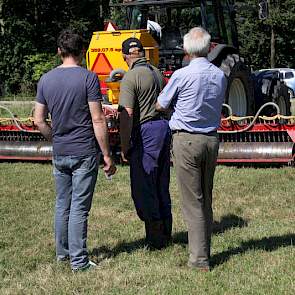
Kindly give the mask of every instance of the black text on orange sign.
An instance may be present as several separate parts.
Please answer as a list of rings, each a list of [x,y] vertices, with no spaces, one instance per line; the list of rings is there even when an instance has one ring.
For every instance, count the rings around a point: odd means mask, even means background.
[[[117,52],[121,52],[121,49],[119,48],[91,48],[91,52],[113,52],[113,51]]]

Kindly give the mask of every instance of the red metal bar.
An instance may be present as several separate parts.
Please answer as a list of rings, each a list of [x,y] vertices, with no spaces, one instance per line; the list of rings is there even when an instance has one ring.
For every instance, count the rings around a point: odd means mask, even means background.
[[[22,157],[16,156],[6,156],[0,155],[0,160],[12,160],[29,161],[51,161],[52,159],[51,155],[50,157],[32,157],[20,156]]]
[[[220,150],[221,152],[217,161],[219,163],[294,163],[295,153],[295,144],[292,149],[292,143],[295,143],[295,124],[288,122],[282,124],[271,121],[270,122],[258,123],[254,124],[251,129],[245,132],[230,133],[220,134],[221,141]],[[17,137],[19,131],[21,140],[27,140],[37,142],[42,140],[42,136],[36,129],[32,121],[23,122],[19,124],[22,128],[32,134],[19,130],[12,120],[0,123],[0,133],[2,145],[7,144],[9,141],[6,141],[6,134],[12,146],[14,142],[11,138]],[[117,109],[111,106],[104,106],[104,112],[106,116],[108,124],[110,139],[111,147],[118,147],[120,143],[118,120],[118,114]],[[34,156],[24,154],[22,155],[6,155],[0,151],[0,160],[50,161],[52,156],[37,154]],[[222,120],[219,131],[238,131],[243,129],[249,125],[231,120]],[[239,143],[246,143],[245,148],[252,141],[253,148],[253,153],[241,146],[241,150],[238,150]],[[269,154],[267,150],[271,145],[281,145],[278,152],[272,149]],[[222,146],[227,148],[222,152]],[[230,148],[231,144],[234,148]],[[258,152],[262,149],[262,153]],[[272,136],[275,132],[275,136],[271,137]],[[289,147],[286,153],[287,146]]]
[[[257,123],[258,124],[254,124],[252,128],[246,132],[259,132],[266,131],[264,132],[271,131],[278,131],[276,132],[283,131],[290,131],[295,133],[295,124],[283,124]],[[239,125],[237,124],[223,125],[221,124],[218,130],[227,131],[234,131],[241,130],[248,126],[248,124]]]
[[[291,158],[282,158],[264,159],[265,158],[259,159],[219,159],[218,157],[217,162],[218,163],[256,163],[290,163],[294,162],[294,156],[291,160]]]

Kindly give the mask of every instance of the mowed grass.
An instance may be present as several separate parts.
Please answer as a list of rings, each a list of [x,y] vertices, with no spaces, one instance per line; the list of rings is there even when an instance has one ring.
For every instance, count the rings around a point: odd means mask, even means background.
[[[91,258],[99,263],[99,268],[93,271],[76,274],[72,274],[69,264],[58,264],[55,260],[54,237],[53,233],[54,189],[51,164],[38,163],[0,163],[0,294],[230,294],[265,294],[269,295],[286,294],[295,294],[295,213],[295,169],[290,167],[278,168],[243,168],[219,166],[216,172],[214,194],[214,216],[215,224],[212,245],[212,256],[213,268],[210,273],[201,273],[187,269],[186,264],[188,256],[186,228],[182,218],[174,171],[172,167],[171,191],[173,202],[174,226],[173,233],[174,243],[164,250],[151,252],[143,247],[144,230],[143,223],[137,218],[130,195],[128,171],[128,167],[118,167],[118,174],[110,181],[106,180],[101,172],[96,188],[89,223],[88,245]]]

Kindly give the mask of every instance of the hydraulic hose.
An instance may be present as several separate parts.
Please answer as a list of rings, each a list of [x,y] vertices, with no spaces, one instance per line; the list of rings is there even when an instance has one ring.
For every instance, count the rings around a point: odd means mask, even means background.
[[[259,115],[264,108],[268,106],[272,106],[276,108],[277,112],[277,116],[281,115],[280,114],[280,109],[278,105],[273,102],[268,102],[266,103],[260,107],[250,124],[246,127],[242,129],[238,130],[234,130],[228,131],[218,130],[217,132],[220,134],[231,134],[244,132],[250,129],[255,123],[255,122],[259,116]],[[224,104],[222,105],[229,109],[230,112],[229,119],[232,115],[232,110],[230,106],[226,104]]]
[[[10,109],[4,106],[0,105],[0,109],[4,109],[5,110],[9,113],[11,118],[15,124],[15,125],[20,131],[30,133],[35,133],[40,131],[31,130],[27,130],[22,128],[19,124],[17,119],[14,115],[10,110]]]

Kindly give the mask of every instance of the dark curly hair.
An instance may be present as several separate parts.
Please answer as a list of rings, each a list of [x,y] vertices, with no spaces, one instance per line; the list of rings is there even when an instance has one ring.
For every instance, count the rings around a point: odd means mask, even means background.
[[[57,45],[61,52],[61,56],[64,57],[72,56],[77,57],[81,55],[83,48],[84,43],[82,37],[74,31],[69,29],[64,29],[60,34],[57,40]]]

